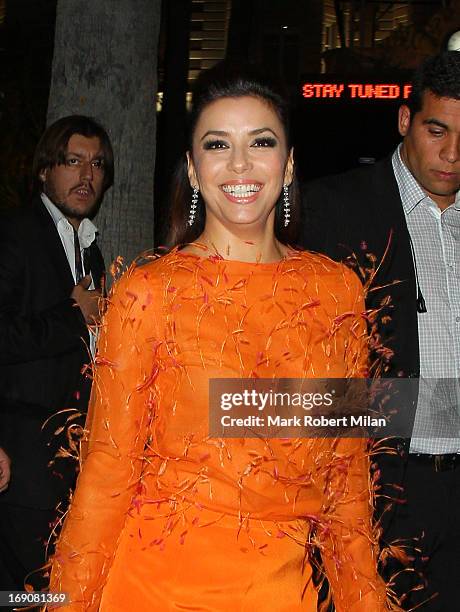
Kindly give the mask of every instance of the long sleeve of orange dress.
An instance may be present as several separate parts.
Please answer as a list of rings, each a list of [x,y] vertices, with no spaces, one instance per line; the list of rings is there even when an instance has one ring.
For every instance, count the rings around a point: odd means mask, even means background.
[[[87,424],[91,434],[86,458],[71,505],[55,558],[51,590],[69,593],[72,604],[68,610],[98,611],[101,593],[132,498],[139,480],[151,406],[153,398],[147,382],[153,365],[148,345],[138,339],[144,334],[144,320],[142,316],[142,305],[130,291],[130,281],[128,275],[119,284],[110,301],[109,307],[101,327],[93,390]]]
[[[372,518],[372,487],[370,481],[370,465],[365,441],[361,438],[344,438],[336,440],[326,453],[329,461],[325,461],[333,469],[326,469],[323,484],[324,503],[329,504],[326,514],[326,522],[320,526],[316,541],[322,553],[322,559],[334,602],[337,611],[367,612],[374,610],[399,609],[396,605],[388,601],[386,586],[376,571],[377,557],[378,553],[377,536],[373,531]],[[363,290],[359,282],[355,283],[356,293],[349,310],[359,316],[351,319],[345,356],[347,370],[346,375],[351,378],[366,377],[368,369],[367,331],[363,315],[365,310]]]
[[[319,548],[337,612],[380,612],[400,609],[391,602],[376,566],[377,545],[371,522],[371,491],[365,439],[216,439],[208,436],[208,386],[210,378],[340,378],[365,376],[367,351],[362,287],[352,271],[321,256],[298,252],[278,264],[251,264],[173,253],[129,271],[116,286],[102,326],[88,426],[90,433],[88,450],[53,561],[51,591],[69,592],[71,603],[63,611],[169,610],[188,609],[212,611],[313,612],[317,606],[308,559],[312,544]]]

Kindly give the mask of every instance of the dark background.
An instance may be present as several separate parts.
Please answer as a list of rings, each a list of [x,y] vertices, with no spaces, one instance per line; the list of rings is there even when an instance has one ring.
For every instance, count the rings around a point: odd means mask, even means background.
[[[204,0],[164,0],[162,4],[161,31],[158,53],[159,89],[163,98],[158,113],[157,158],[155,181],[156,227],[158,241],[164,222],[165,204],[173,168],[185,146],[186,107],[184,94],[190,90],[198,73],[224,57],[243,62],[252,61],[262,64],[284,79],[290,93],[293,111],[293,130],[298,172],[305,179],[345,170],[360,164],[360,158],[377,159],[390,153],[399,141],[397,130],[397,111],[400,101],[303,99],[301,93],[302,82],[316,78],[331,82],[335,79],[357,82],[406,82],[414,66],[426,56],[442,49],[448,33],[460,28],[459,0],[415,0],[411,2],[366,0],[242,0],[208,2]],[[45,126],[52,62],[56,0],[0,0],[0,207],[20,205],[30,188],[30,165],[36,143]]]

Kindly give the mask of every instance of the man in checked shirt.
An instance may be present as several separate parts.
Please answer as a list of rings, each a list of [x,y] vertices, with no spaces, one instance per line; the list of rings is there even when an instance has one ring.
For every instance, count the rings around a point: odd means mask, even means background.
[[[380,309],[377,330],[385,358],[380,375],[391,377],[419,377],[420,383],[415,421],[411,440],[397,440],[393,454],[383,454],[377,458],[380,477],[380,514],[384,545],[396,541],[405,547],[415,571],[403,572],[396,581],[395,588],[406,610],[421,604],[422,611],[448,612],[458,608],[460,596],[460,397],[458,382],[460,371],[460,52],[451,51],[441,53],[425,61],[414,74],[412,93],[399,110],[398,127],[403,140],[390,157],[371,166],[315,181],[305,186],[301,244],[307,248],[325,253],[337,260],[344,259],[353,253],[362,267],[371,267],[373,253],[380,264],[367,297],[367,307]],[[410,578],[422,578],[423,589],[410,591],[417,582]],[[387,577],[397,567],[391,563],[386,566]]]

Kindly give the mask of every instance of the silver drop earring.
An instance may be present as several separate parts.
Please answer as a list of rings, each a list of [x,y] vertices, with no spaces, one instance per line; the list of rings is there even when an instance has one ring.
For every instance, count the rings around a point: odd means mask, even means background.
[[[198,187],[193,187],[193,190],[191,202],[189,215],[188,222],[187,221],[188,226],[192,226],[195,220],[197,206],[199,190]]]
[[[283,187],[284,210],[284,226],[286,227],[289,225],[290,221],[290,215],[291,217],[290,211],[289,190],[288,185],[284,184]]]

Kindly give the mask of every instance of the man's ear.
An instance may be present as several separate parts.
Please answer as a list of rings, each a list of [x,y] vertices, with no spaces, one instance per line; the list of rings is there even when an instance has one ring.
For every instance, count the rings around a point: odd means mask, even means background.
[[[187,164],[187,172],[190,184],[192,188],[198,187],[198,182],[196,174],[195,168],[192,157],[189,151],[186,152]]]
[[[284,176],[284,184],[289,186],[292,182],[294,174],[294,155],[293,148],[291,148],[289,152],[288,158],[286,164]]]
[[[39,174],[39,178],[42,183],[45,183],[47,179],[48,172],[48,168],[44,168],[46,169],[41,170]]]
[[[399,108],[398,119],[398,129],[401,136],[406,136],[409,130],[411,121],[411,111],[407,105],[403,105]]]

